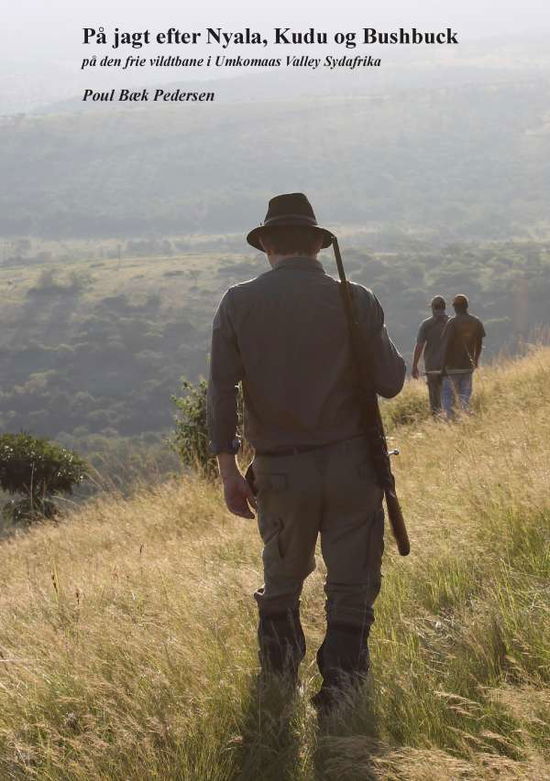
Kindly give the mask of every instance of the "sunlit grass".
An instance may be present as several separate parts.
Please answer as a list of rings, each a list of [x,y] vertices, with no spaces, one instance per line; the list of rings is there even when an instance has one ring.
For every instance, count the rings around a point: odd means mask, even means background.
[[[259,539],[254,525],[226,513],[217,487],[189,478],[144,491],[129,500],[107,498],[94,502],[56,526],[49,523],[0,545],[0,778],[77,779],[420,779],[544,779],[548,734],[548,536],[550,512],[550,348],[538,348],[522,360],[482,371],[475,379],[476,414],[453,425],[427,420],[394,428],[392,435],[402,452],[394,464],[414,551],[408,559],[399,558],[389,534],[386,541],[385,576],[372,635],[372,681],[344,714],[319,727],[308,699],[320,683],[313,656],[323,632],[322,565],[306,584],[302,610],[309,649],[302,669],[303,691],[290,702],[282,692],[258,692],[253,590],[261,581]],[[423,386],[412,383],[403,399],[427,403]]]

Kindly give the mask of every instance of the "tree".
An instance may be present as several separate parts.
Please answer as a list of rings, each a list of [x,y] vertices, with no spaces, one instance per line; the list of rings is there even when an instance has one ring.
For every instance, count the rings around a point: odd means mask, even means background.
[[[9,501],[2,510],[3,516],[14,522],[22,521],[28,523],[43,517],[50,518],[57,514],[57,508],[52,498],[60,494],[71,494],[73,487],[82,482],[87,474],[87,463],[74,452],[64,448],[45,438],[36,438],[25,432],[17,434],[5,434],[0,436],[0,487],[11,495],[20,494],[24,498]]]

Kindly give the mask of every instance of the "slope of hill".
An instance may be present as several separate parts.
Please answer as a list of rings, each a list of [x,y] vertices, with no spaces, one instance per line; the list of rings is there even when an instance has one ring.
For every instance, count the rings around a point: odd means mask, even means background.
[[[349,713],[319,730],[307,698],[319,683],[313,656],[323,630],[322,567],[307,582],[302,606],[309,648],[302,670],[305,692],[289,703],[258,697],[253,682],[256,669],[255,612],[250,594],[260,581],[258,540],[253,524],[231,517],[223,508],[218,488],[190,478],[140,493],[126,501],[108,497],[94,502],[56,526],[48,524],[0,544],[0,775],[7,778],[82,779],[338,779],[524,779],[547,778],[549,682],[548,601],[543,598],[548,579],[550,348],[540,347],[519,361],[482,371],[476,376],[477,414],[451,425],[430,421],[394,431],[402,453],[396,464],[398,482],[414,548],[410,559],[400,560],[388,539],[384,583],[372,639],[374,678]],[[423,393],[422,387],[410,386],[405,396]]]

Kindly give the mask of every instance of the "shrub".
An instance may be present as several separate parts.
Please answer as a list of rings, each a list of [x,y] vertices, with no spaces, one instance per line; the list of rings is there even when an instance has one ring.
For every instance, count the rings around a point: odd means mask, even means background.
[[[179,413],[176,417],[173,445],[181,460],[184,465],[199,472],[206,477],[213,478],[216,474],[216,463],[209,450],[209,442],[206,413],[207,381],[202,379],[195,385],[186,379],[182,379],[182,389],[185,395],[181,397],[171,396],[173,401]]]
[[[203,476],[212,479],[217,475],[216,462],[209,449],[209,438],[207,426],[206,406],[207,396],[207,380],[201,379],[195,385],[183,378],[182,387],[185,393],[184,397],[172,396],[172,400],[180,413],[176,418],[175,430],[172,443],[183,464],[198,472]],[[240,385],[237,399],[238,413],[238,426],[237,435],[244,441],[242,429],[243,409],[242,391]],[[248,453],[246,446],[244,451]]]
[[[54,443],[47,439],[34,437],[27,433],[23,432],[18,434],[5,434],[0,436],[0,487],[10,494],[22,494],[22,499],[9,501],[2,510],[4,517],[14,521],[31,522],[40,517],[53,517],[58,509],[52,499],[55,495],[72,493],[73,487],[82,482],[87,473],[87,464],[77,454]]]

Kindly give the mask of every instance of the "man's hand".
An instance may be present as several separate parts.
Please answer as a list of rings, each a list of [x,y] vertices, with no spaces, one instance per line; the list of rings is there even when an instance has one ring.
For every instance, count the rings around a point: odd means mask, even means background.
[[[413,366],[411,372],[411,374],[414,379],[418,379],[419,377],[419,371],[417,366]]]
[[[240,473],[223,478],[224,497],[227,508],[234,514],[241,517],[251,519],[255,517],[250,508],[257,509],[257,504],[253,493],[246,479]]]
[[[234,514],[241,517],[251,519],[255,517],[250,508],[257,509],[257,503],[251,488],[247,481],[240,472],[234,454],[222,452],[217,454],[217,458],[220,475],[223,481],[224,497],[227,508]]]

